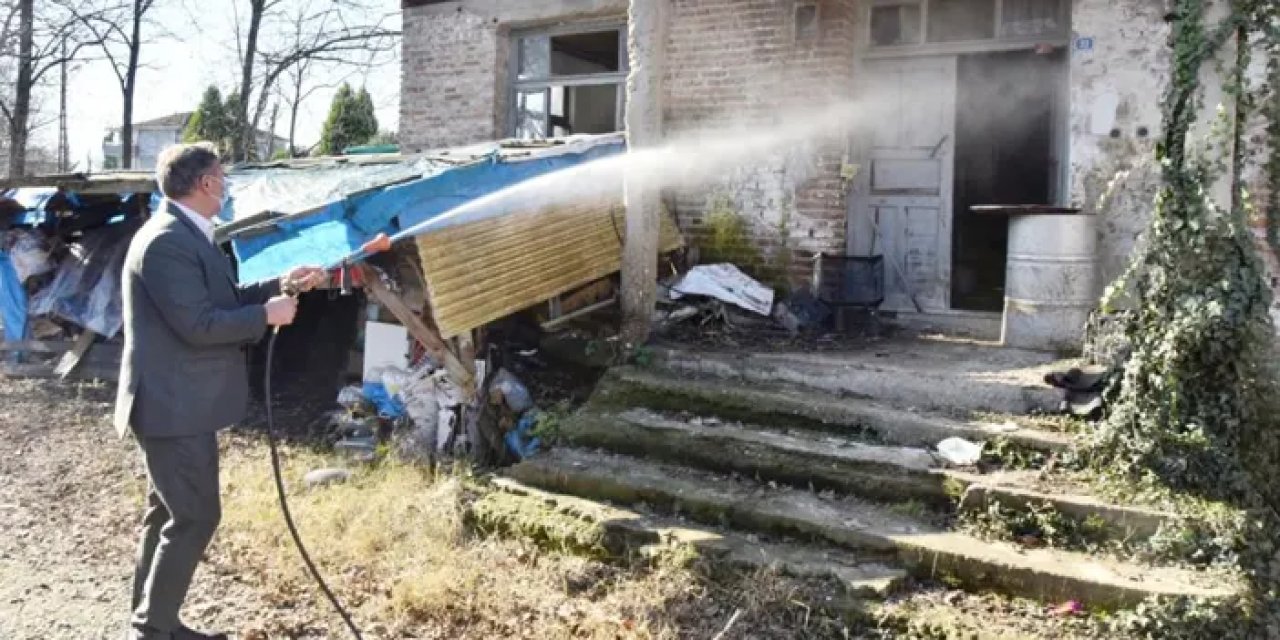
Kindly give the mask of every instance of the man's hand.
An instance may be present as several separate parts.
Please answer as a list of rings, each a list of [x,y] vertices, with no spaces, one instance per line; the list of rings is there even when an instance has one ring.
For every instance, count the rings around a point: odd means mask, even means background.
[[[294,291],[301,293],[310,291],[325,282],[328,277],[327,272],[321,268],[310,266],[301,266],[291,270],[280,279],[282,283],[289,283],[289,287]]]
[[[297,300],[288,296],[277,296],[270,299],[264,306],[266,310],[267,322],[268,326],[282,326],[292,324],[296,314],[297,306]]]

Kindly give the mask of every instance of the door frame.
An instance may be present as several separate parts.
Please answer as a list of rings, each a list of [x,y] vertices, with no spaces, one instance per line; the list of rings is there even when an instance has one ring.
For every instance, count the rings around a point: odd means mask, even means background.
[[[875,0],[864,4],[858,14],[853,65],[855,96],[862,96],[868,83],[857,81],[869,75],[871,65],[886,61],[902,61],[914,59],[948,59],[956,66],[960,55],[1027,50],[1046,44],[1065,51],[1061,72],[1054,98],[1054,122],[1051,152],[1059,163],[1050,187],[1057,205],[1065,205],[1069,201],[1071,186],[1070,127],[1070,35],[1036,41],[1024,40],[997,40],[878,48],[870,46],[869,29],[871,9],[878,4],[897,4],[901,0]],[[877,200],[870,192],[871,144],[858,140],[863,137],[859,130],[848,142],[846,163],[855,168],[856,175],[849,183],[846,214],[846,251],[853,255],[870,255],[883,244],[870,222],[859,215],[858,210],[868,210]],[[943,309],[924,308],[926,313],[970,313],[954,309],[951,298],[951,282],[953,270],[952,234],[954,219],[954,198],[955,162],[954,149],[957,101],[953,90],[949,117],[950,133],[947,144],[950,150],[944,162],[941,190],[942,208],[939,213],[938,248],[939,277],[943,279]],[[893,266],[886,264],[885,283],[890,281]],[[1071,9],[1067,2],[1067,32],[1070,33]]]

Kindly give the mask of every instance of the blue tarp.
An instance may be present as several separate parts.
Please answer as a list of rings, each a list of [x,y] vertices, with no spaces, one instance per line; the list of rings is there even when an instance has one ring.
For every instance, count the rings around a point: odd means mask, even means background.
[[[27,321],[27,298],[25,290],[7,253],[0,251],[0,321],[3,325],[5,341],[20,341],[26,339]]]
[[[626,146],[619,137],[611,137],[601,143],[584,145],[578,150],[550,147],[544,150],[531,150],[527,157],[505,158],[495,154],[476,162],[447,169],[415,180],[362,193],[334,202],[312,214],[275,223],[275,228],[264,233],[233,238],[232,247],[239,265],[239,277],[242,282],[257,282],[276,277],[292,268],[303,265],[330,265],[353,253],[362,244],[381,231],[391,235],[437,217],[459,206],[523,181],[564,168],[623,152]]]

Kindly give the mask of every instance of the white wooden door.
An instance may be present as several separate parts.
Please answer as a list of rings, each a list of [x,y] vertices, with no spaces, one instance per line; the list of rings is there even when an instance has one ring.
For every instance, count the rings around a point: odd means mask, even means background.
[[[863,118],[852,145],[861,167],[850,201],[848,244],[851,255],[883,254],[885,259],[885,302],[882,308],[893,311],[915,311],[913,297],[925,311],[949,310],[952,236],[952,197],[956,87],[956,60],[955,56],[865,61],[856,83],[860,88]]]

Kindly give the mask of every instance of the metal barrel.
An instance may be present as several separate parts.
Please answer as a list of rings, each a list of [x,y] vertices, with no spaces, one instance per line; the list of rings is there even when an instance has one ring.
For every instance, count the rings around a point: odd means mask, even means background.
[[[1097,245],[1095,215],[1025,215],[1012,217],[1009,226],[1005,300],[1002,329],[1002,343],[1007,346],[1054,351],[1075,351],[1081,347],[1086,323],[1096,305]]]

